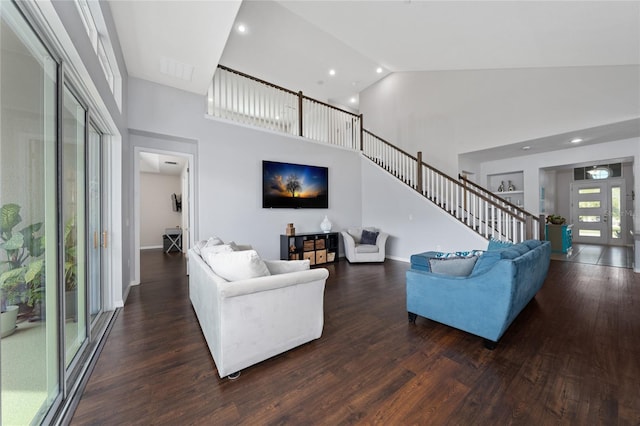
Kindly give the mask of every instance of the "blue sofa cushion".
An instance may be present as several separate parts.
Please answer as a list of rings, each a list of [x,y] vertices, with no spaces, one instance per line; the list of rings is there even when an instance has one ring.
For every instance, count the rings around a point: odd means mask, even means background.
[[[527,245],[523,243],[518,243],[520,244],[515,244],[508,248],[508,250],[513,250],[517,251],[520,255],[522,255],[529,251],[530,251],[530,249]]]
[[[543,244],[543,241],[537,240],[527,240],[522,243],[522,244],[526,244],[529,249],[533,249]]]
[[[506,248],[510,247],[514,244],[513,243],[508,241],[502,241],[492,238],[489,241],[488,247],[487,249],[488,251],[493,250],[497,250]]]
[[[437,258],[433,258],[429,259],[429,265],[431,272],[441,274],[452,276],[466,276],[470,275],[478,258],[477,256],[472,256],[470,257],[459,257]]]
[[[473,276],[481,274],[491,269],[496,262],[502,258],[502,250],[492,250],[490,251],[486,251],[480,256],[475,264],[471,274]]]

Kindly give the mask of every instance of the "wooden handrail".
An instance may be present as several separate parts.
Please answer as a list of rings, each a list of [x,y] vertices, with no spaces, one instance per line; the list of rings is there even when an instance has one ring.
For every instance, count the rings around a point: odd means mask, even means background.
[[[298,96],[299,94],[293,91],[277,85],[252,76],[244,73],[219,64],[218,68],[241,76],[245,78],[249,79],[273,88],[286,92],[295,96]]]
[[[365,129],[363,129],[363,132],[377,139],[387,145],[391,147],[391,148],[400,152],[412,159],[417,161],[417,158],[398,147],[392,144],[380,137]]]
[[[329,104],[306,96],[302,95],[303,99],[305,99],[324,106],[341,112],[352,116],[359,119],[359,115],[356,114],[351,112]]]

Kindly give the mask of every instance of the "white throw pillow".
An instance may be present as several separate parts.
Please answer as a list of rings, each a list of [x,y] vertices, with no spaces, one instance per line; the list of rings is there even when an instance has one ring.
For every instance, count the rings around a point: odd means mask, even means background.
[[[223,240],[216,236],[213,236],[208,239],[205,245],[207,247],[213,246],[220,245],[224,244]]]
[[[266,265],[255,250],[247,250],[245,251],[239,251],[221,252],[210,255],[207,262],[216,274],[228,281],[235,281],[271,275]]]
[[[206,246],[201,249],[201,255],[205,262],[210,263],[211,257],[217,255],[218,253],[233,252],[234,250],[230,245],[222,244],[223,245]]]

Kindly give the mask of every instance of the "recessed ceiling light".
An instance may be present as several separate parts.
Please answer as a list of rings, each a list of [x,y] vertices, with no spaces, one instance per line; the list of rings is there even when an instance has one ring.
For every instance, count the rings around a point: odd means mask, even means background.
[[[531,147],[529,146],[523,146],[521,149],[526,151],[531,149]]]
[[[570,143],[575,144],[579,143],[583,141],[583,139],[579,138],[575,138],[571,140]]]
[[[243,33],[245,33],[247,30],[246,26],[243,24],[239,24],[237,27],[238,32]]]
[[[334,76],[335,76],[336,72],[335,69],[330,69],[329,71],[329,75]]]
[[[350,102],[352,103],[356,103],[356,101],[357,101],[355,97],[351,97],[353,98],[350,98]]]
[[[379,74],[383,72],[383,69],[380,67],[379,66],[376,70],[376,74],[377,73]]]

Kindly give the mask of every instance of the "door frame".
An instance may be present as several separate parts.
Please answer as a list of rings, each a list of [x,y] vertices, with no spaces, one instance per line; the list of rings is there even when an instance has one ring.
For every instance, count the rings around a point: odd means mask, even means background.
[[[186,158],[189,171],[188,176],[188,189],[189,195],[188,200],[182,200],[183,203],[187,202],[188,208],[188,221],[190,225],[187,231],[188,235],[188,241],[194,241],[196,227],[195,218],[194,194],[195,156],[191,153],[152,148],[141,146],[136,146],[133,153],[134,185],[134,192],[133,196],[134,206],[134,225],[135,229],[134,236],[134,268],[133,279],[129,286],[140,284],[140,219],[140,170],[139,157],[141,152],[148,152]],[[183,247],[183,252],[189,247]]]

